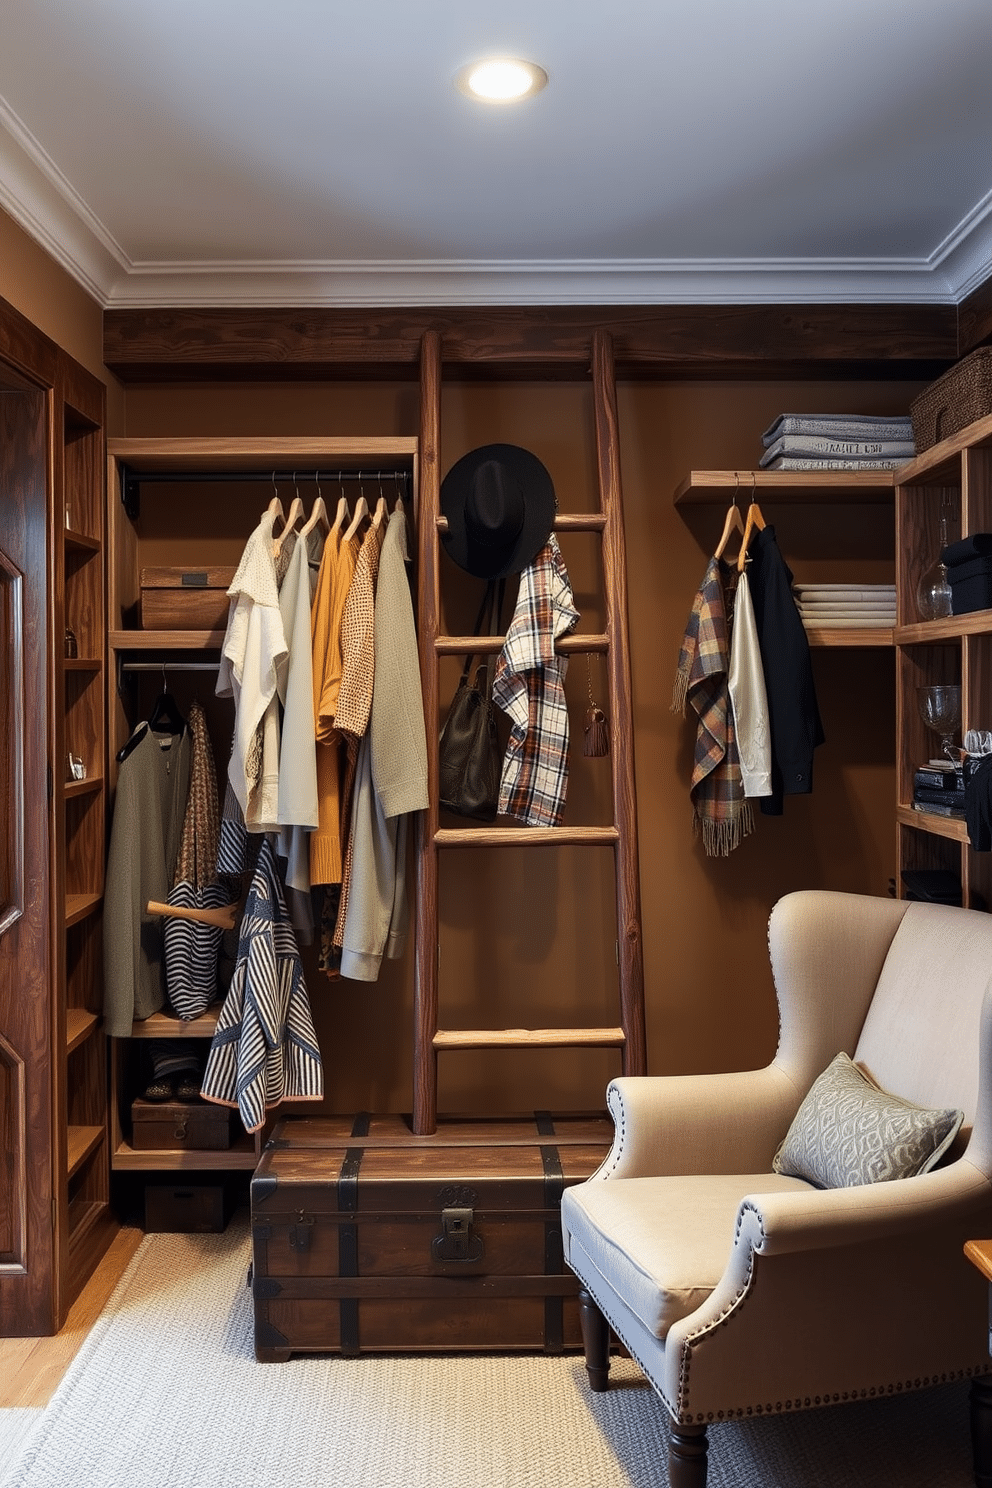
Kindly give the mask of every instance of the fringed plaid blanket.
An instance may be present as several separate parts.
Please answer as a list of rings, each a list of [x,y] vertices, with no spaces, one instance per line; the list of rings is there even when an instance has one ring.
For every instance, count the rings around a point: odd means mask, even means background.
[[[729,647],[723,582],[719,560],[712,557],[696,596],[683,639],[673,693],[672,710],[685,716],[688,704],[699,717],[690,792],[694,813],[694,826],[700,833],[707,856],[728,856],[754,828],[753,815],[744,793],[728,687]]]

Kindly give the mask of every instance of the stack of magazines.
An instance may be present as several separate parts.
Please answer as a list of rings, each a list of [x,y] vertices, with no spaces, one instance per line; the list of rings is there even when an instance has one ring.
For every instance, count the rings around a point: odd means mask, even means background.
[[[783,414],[761,435],[764,452],[758,463],[761,469],[802,471],[851,469],[862,470],[894,468],[913,457],[915,450],[910,416],[888,416],[825,414]]]
[[[874,584],[796,583],[793,588],[794,597],[805,628],[892,628],[896,623],[896,596],[894,584]]]

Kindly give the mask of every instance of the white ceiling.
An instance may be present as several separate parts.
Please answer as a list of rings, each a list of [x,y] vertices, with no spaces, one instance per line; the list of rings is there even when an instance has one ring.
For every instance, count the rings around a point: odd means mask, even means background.
[[[0,203],[104,305],[405,305],[828,301],[958,301],[992,272],[992,0],[498,0],[55,0],[0,0]],[[496,51],[526,57],[549,71],[547,90],[515,108],[471,103],[451,82],[462,64]]]

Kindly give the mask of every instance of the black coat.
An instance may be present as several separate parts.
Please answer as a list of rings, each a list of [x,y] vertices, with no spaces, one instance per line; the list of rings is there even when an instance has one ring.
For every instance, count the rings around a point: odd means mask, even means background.
[[[763,814],[782,814],[784,795],[809,793],[812,789],[813,751],[825,739],[816,697],[809,644],[792,592],[793,575],[780,552],[772,525],[767,525],[752,536],[748,551],[748,575],[767,693],[772,759],[772,795],[759,799]]]

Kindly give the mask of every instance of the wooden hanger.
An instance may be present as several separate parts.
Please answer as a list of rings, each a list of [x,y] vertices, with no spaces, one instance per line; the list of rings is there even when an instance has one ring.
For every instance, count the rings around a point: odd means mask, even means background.
[[[216,926],[226,930],[231,930],[235,928],[242,907],[239,901],[229,905],[210,908],[200,908],[171,905],[150,899],[147,903],[147,913],[161,915]]]
[[[317,494],[312,507],[310,516],[300,531],[300,537],[305,538],[318,525],[322,526],[326,535],[330,529],[330,520],[321,492],[318,471],[314,477],[317,488]]]
[[[748,510],[747,519],[742,540],[737,562],[738,573],[742,573],[745,566],[748,548],[752,537],[755,530],[763,530],[766,524],[760,509],[756,501],[752,499]]]
[[[275,519],[280,521],[284,520],[284,514],[282,505],[278,495],[278,491],[275,472],[273,470],[272,481],[275,494],[268,505],[267,509],[267,513]]]
[[[273,556],[278,556],[285,541],[305,513],[304,506],[297,489],[285,519],[285,523],[280,535],[273,542]],[[295,487],[295,471],[294,473],[294,489]]]
[[[360,495],[356,504],[355,511],[350,525],[344,535],[344,541],[350,540],[356,533],[361,523],[369,514],[369,508],[365,498],[363,489],[360,485]],[[361,471],[358,476],[361,480]]]
[[[347,521],[351,518],[346,496],[342,495],[339,500],[331,532],[339,532]]]
[[[382,525],[383,521],[388,518],[388,506],[385,497],[380,495],[376,505],[372,519],[372,527],[376,529]]]
[[[728,509],[721,537],[714,553],[714,557],[720,559],[732,534],[736,530],[743,537],[745,529],[743,520],[735,499]]]
[[[315,499],[309,518],[300,530],[300,537],[306,537],[319,523],[326,531],[330,531],[330,520],[322,496],[318,495]]]

